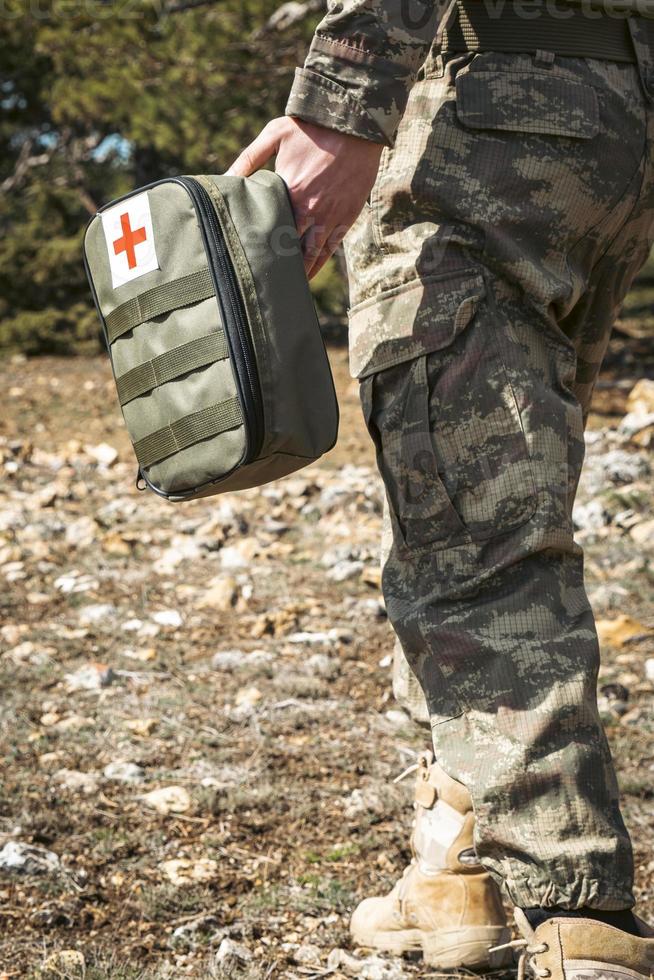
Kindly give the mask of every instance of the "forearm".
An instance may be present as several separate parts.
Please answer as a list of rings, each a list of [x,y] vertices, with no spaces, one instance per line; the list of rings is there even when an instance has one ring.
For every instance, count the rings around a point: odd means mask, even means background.
[[[334,4],[318,27],[303,69],[298,69],[286,110],[288,115],[380,143],[392,144],[417,72],[424,61],[435,36],[439,22],[450,0],[343,0]]]

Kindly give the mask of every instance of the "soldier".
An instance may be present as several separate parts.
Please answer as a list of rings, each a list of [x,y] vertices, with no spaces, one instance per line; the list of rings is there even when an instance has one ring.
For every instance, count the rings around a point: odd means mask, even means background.
[[[351,286],[350,343],[352,372],[361,382],[361,401],[386,489],[387,507],[383,586],[389,617],[425,697],[437,766],[424,759],[418,772],[416,860],[388,898],[363,902],[352,920],[356,940],[397,951],[419,945],[431,966],[481,968],[493,962],[487,948],[506,939],[497,885],[514,905],[524,962],[536,977],[649,977],[654,967],[654,933],[633,914],[633,857],[620,809],[615,774],[595,703],[599,645],[583,581],[582,552],[574,542],[571,512],[584,452],[583,431],[592,391],[618,308],[651,247],[654,227],[654,5],[651,0],[455,0],[446,12],[438,0],[338,0],[323,19],[291,91],[286,117],[272,121],[232,166],[232,172],[247,175],[277,153],[277,169],[289,186],[310,276],[317,271],[352,224],[345,243]]]

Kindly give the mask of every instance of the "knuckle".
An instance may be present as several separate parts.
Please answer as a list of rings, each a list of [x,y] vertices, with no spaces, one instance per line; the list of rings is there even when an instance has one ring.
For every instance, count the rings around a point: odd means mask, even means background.
[[[276,117],[268,122],[264,128],[264,132],[269,136],[277,136],[284,132],[286,119],[283,117]]]

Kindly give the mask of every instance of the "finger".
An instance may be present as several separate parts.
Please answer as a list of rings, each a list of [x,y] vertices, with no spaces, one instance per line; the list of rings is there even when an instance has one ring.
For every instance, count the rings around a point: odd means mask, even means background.
[[[311,268],[307,273],[307,278],[310,280],[316,276],[331,257],[333,253],[325,248]]]
[[[324,225],[313,224],[301,239],[304,264],[307,276],[326,245],[328,236]]]
[[[246,147],[226,172],[226,175],[246,177],[263,167],[278,150],[280,138],[274,128],[266,126],[253,142]]]
[[[298,237],[301,239],[305,238],[315,224],[315,218],[310,212],[293,207],[294,215]]]
[[[316,241],[313,248],[305,253],[305,267],[308,278],[313,278],[336,250],[341,243],[347,231],[347,226],[343,225],[335,225],[330,230],[328,234],[320,241]]]

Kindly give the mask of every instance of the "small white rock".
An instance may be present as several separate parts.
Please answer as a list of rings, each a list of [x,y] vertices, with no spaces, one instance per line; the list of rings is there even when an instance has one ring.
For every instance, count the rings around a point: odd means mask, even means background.
[[[105,778],[115,781],[133,784],[141,783],[145,778],[145,772],[140,766],[133,762],[121,761],[117,761],[108,764],[103,771]]]
[[[211,662],[212,669],[219,671],[229,672],[237,669],[242,666],[246,656],[245,652],[238,650],[220,651],[214,655]]]
[[[631,437],[644,429],[654,425],[654,413],[631,412],[623,417],[618,427],[619,433],[627,437]]]
[[[180,627],[183,621],[180,613],[176,610],[161,610],[152,614],[153,621],[159,625],[176,628]]]
[[[314,632],[306,631],[293,633],[287,638],[289,643],[300,644],[329,644],[341,642],[350,642],[351,636],[344,631],[334,628],[325,632]]]
[[[293,959],[297,964],[310,966],[320,964],[321,952],[319,947],[314,944],[307,943],[299,946],[293,953]]]
[[[82,575],[76,570],[58,577],[54,582],[54,588],[66,594],[82,593],[99,588],[99,582],[89,575]]]
[[[229,938],[222,939],[222,941],[214,957],[214,964],[225,972],[241,967],[248,963],[252,958],[252,954],[250,950],[242,944],[238,944]]]
[[[99,663],[90,663],[72,673],[64,675],[69,690],[73,691],[78,690],[98,690],[109,686],[115,680],[115,675],[110,666]]]
[[[53,852],[42,847],[12,840],[7,842],[0,852],[0,869],[13,873],[24,874],[41,874],[56,871],[60,865],[59,857]]]
[[[237,597],[238,591],[236,580],[231,575],[224,575],[216,578],[210,583],[209,587],[200,597],[195,604],[195,608],[200,609],[216,609],[217,611],[226,612],[233,607]]]
[[[372,786],[365,786],[362,788],[355,788],[343,802],[343,811],[346,818],[349,819],[358,818],[366,814],[376,814],[381,815],[387,812],[388,807],[387,802]]]
[[[56,655],[56,648],[47,646],[40,646],[30,641],[24,641],[8,651],[6,655],[14,664],[23,664],[27,663],[37,666],[42,665]]]
[[[302,669],[308,674],[324,678],[329,680],[333,679],[339,675],[341,668],[340,662],[337,658],[329,656],[323,653],[313,653],[305,662]]]
[[[98,526],[92,518],[88,517],[82,517],[66,525],[65,538],[66,543],[73,546],[82,548],[87,547],[92,544],[98,533]]]
[[[153,638],[159,634],[161,628],[156,622],[147,622],[142,624],[138,632],[139,637],[144,638]]]
[[[573,517],[574,523],[579,530],[587,531],[594,530],[599,530],[607,526],[610,520],[610,516],[602,504],[600,500],[592,500],[585,504],[575,504],[573,511]]]
[[[236,693],[235,702],[238,707],[254,708],[262,699],[263,696],[260,690],[255,686],[250,686],[241,689]]]
[[[385,718],[394,728],[402,728],[411,723],[411,718],[403,709],[390,709],[383,714]]]
[[[273,654],[267,651],[262,650],[258,650],[247,652],[240,650],[228,650],[215,653],[212,659],[211,665],[214,670],[226,672],[230,672],[241,669],[245,669],[249,670],[263,667],[273,662],[274,658]]]
[[[402,966],[398,961],[386,960],[376,955],[359,958],[341,949],[335,949],[330,952],[327,961],[327,969],[333,972],[338,970],[348,977],[358,977],[362,980],[403,980],[407,976]]]
[[[654,380],[647,378],[641,378],[631,390],[627,402],[627,407],[631,412],[646,413],[654,413]]]
[[[172,941],[182,941],[188,944],[192,944],[196,936],[200,933],[208,933],[219,926],[219,919],[214,915],[210,913],[208,914],[200,914],[197,918],[183,924],[174,929],[172,936]],[[168,972],[164,976],[169,977]]]
[[[53,722],[53,727],[60,732],[78,732],[86,728],[90,728],[95,727],[95,721],[92,717],[73,714]],[[42,723],[45,723],[42,718]]]
[[[654,550],[654,519],[650,519],[636,524],[630,529],[630,535],[637,545],[644,549],[650,551]]]
[[[141,630],[144,624],[142,620],[134,618],[136,619],[131,619],[124,622],[121,627],[124,631],[129,632],[137,632]]]
[[[169,548],[165,549],[152,565],[153,571],[160,575],[167,575],[172,573],[181,562],[197,558],[200,553],[200,545],[189,536],[180,536],[175,537],[173,544]]]
[[[136,660],[143,663],[155,661],[157,656],[156,649],[152,647],[147,647],[145,648],[126,648],[120,651],[122,656],[128,659]]]
[[[57,771],[53,774],[52,779],[53,783],[62,788],[72,791],[89,795],[97,792],[99,785],[99,778],[97,774],[67,769],[64,768]]]
[[[114,606],[107,603],[95,604],[84,607],[80,610],[79,617],[80,623],[86,625],[97,623],[113,616],[116,610]]]
[[[118,453],[116,449],[107,443],[101,443],[95,446],[87,445],[84,448],[85,452],[99,465],[105,467],[109,467],[113,465],[118,458]]]
[[[623,450],[615,449],[605,454],[602,458],[602,464],[606,474],[615,485],[631,483],[650,474],[651,470],[651,465],[646,454],[642,453],[629,453]]]
[[[153,790],[142,796],[143,802],[148,806],[163,814],[186,812],[191,807],[191,799],[189,793],[185,788],[178,786],[169,786]]]
[[[159,866],[161,870],[171,883],[178,887],[182,887],[199,882],[207,882],[215,879],[218,871],[218,863],[213,860],[204,858],[195,860],[187,859],[174,859],[162,862]]]
[[[589,599],[593,610],[609,610],[617,608],[621,608],[624,604],[624,599],[629,595],[628,591],[621,586],[615,583],[603,583],[589,592]]]
[[[49,955],[45,960],[43,964],[43,971],[47,974],[52,973],[67,980],[77,980],[78,976],[81,980],[86,976],[86,963],[83,953],[74,949],[66,949],[57,951]]]
[[[361,615],[374,620],[382,620],[386,618],[387,614],[382,601],[378,599],[368,598],[369,599],[356,600],[352,607],[353,612],[358,615]]]
[[[238,546],[228,546],[222,548],[220,552],[220,560],[222,569],[233,570],[247,568],[250,564],[250,560]]]
[[[357,560],[345,560],[339,562],[335,565],[326,573],[326,577],[333,581],[338,583],[348,581],[360,575],[364,567],[364,562]]]

